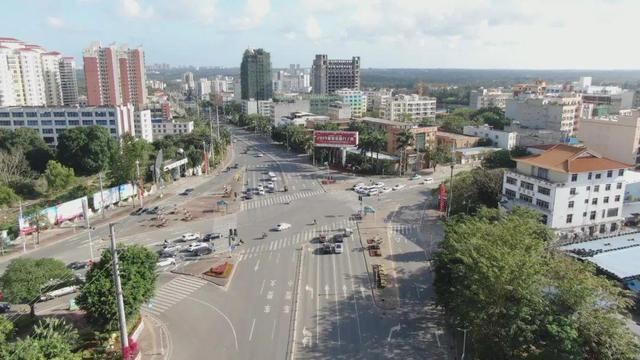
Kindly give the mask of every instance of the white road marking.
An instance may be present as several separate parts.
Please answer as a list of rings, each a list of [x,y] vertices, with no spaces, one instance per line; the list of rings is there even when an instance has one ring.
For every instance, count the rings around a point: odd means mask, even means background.
[[[329,284],[325,285],[324,289],[325,291],[325,299],[328,300],[329,294],[329,285],[327,285]]]
[[[187,297],[187,299],[194,301],[211,308],[217,312],[224,317],[224,318],[231,328],[234,337],[235,345],[236,350],[238,350],[238,344],[236,332],[234,327],[232,323],[226,315],[217,308],[214,306],[210,304],[195,298]]]
[[[258,259],[258,262],[257,260],[256,264],[254,268],[254,271],[257,271],[259,268],[260,263],[260,259]]]
[[[272,341],[274,338],[276,326],[277,323],[275,319],[274,318],[273,324],[271,336]]]
[[[309,292],[310,294],[310,298],[313,298],[313,294],[314,290],[312,286],[311,288],[309,285],[306,285],[305,290]]]
[[[254,330],[256,319],[254,318],[252,322],[252,323],[249,336],[249,341],[252,341],[252,337]]]
[[[258,294],[262,295],[264,289],[265,283],[266,280],[264,278],[261,286],[260,293]]]
[[[335,256],[332,256],[333,276],[335,290],[334,295],[335,302],[336,308],[336,321],[337,327],[336,325],[337,330],[338,342],[339,345],[341,343],[340,324],[340,312],[338,302],[338,287],[336,279],[336,271]]]

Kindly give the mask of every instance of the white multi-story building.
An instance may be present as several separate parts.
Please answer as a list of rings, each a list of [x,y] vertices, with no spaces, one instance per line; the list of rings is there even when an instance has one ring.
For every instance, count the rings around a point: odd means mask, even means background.
[[[153,139],[157,140],[163,138],[168,135],[190,134],[194,129],[194,125],[193,121],[186,122],[168,121],[162,121],[162,119],[152,119],[151,126],[152,124]]]
[[[70,57],[62,57],[59,64],[62,99],[62,104],[66,106],[73,106],[79,104],[79,99],[76,72],[76,66],[74,58]]]
[[[503,180],[502,203],[505,208],[511,208],[515,206],[523,206],[537,210],[542,214],[542,221],[560,236],[581,237],[581,236],[615,232],[621,228],[623,220],[622,209],[626,183],[624,173],[630,165],[606,158],[586,148],[559,144],[529,148],[533,155],[515,159],[517,165],[516,169],[506,171]]]
[[[378,89],[366,91],[367,99],[367,111],[377,112],[380,114],[384,111],[387,102],[392,96],[392,89]]]
[[[45,102],[50,106],[59,106],[63,105],[61,76],[60,71],[60,63],[62,60],[61,54],[57,52],[48,52],[40,55],[42,64],[41,64],[43,76],[45,93]]]
[[[578,139],[583,142],[585,146],[610,158],[619,161],[631,164],[640,164],[640,110],[624,110],[615,115],[603,116],[586,119],[581,119],[578,134]]]
[[[153,142],[153,130],[151,114],[151,110],[147,109],[148,110],[136,111],[135,114],[134,124],[135,132],[135,137],[146,140],[148,142]]]
[[[341,89],[335,91],[335,95],[340,97],[342,103],[350,106],[351,110],[351,116],[355,118],[361,118],[366,110],[367,99],[362,90]]]
[[[505,113],[506,117],[512,119],[522,127],[533,129],[544,129],[559,132],[564,137],[569,137],[574,135],[580,114],[582,102],[579,96],[572,95],[570,96],[546,97],[540,96],[522,96],[508,100]]]
[[[475,109],[479,109],[494,106],[498,107],[504,110],[506,108],[506,104],[507,100],[512,98],[513,96],[511,92],[503,92],[503,88],[489,89],[481,88],[477,90],[472,90],[470,93],[470,108]]]
[[[416,94],[408,95],[403,95],[401,94],[388,99],[385,105],[384,110],[381,115],[384,119],[392,121],[403,121],[403,114],[407,114],[411,116],[412,121],[419,121],[424,119],[435,120],[436,102],[436,98],[421,96]]]
[[[105,127],[114,138],[118,138],[127,133],[135,136],[134,109],[132,105],[120,106],[82,107],[0,107],[0,129],[8,129],[12,130],[25,127],[37,130],[48,145],[57,147],[58,141],[58,136],[68,129],[73,127],[97,125]]]
[[[334,102],[329,104],[328,113],[330,120],[335,121],[343,120],[347,120],[351,118],[351,107],[348,105],[338,101],[339,102]]]
[[[39,50],[32,48],[24,48],[18,50],[18,54],[23,88],[24,104],[28,106],[46,106],[46,98],[45,87],[41,57],[41,53]]]
[[[198,95],[201,100],[208,100],[209,98],[209,94],[211,93],[212,85],[211,81],[205,78],[200,78],[197,83],[196,86],[196,91]]]
[[[272,110],[273,100],[257,100],[251,99],[249,100],[242,100],[241,103],[242,107],[241,108],[242,113],[247,115],[256,114],[272,118]]]
[[[492,141],[493,145],[498,147],[502,149],[511,150],[516,147],[517,143],[517,132],[509,132],[501,130],[497,130],[486,124],[480,126],[473,126],[471,125],[463,127],[463,134],[478,137],[482,139],[487,139]]]
[[[186,91],[193,90],[195,89],[195,85],[194,74],[191,72],[187,72],[183,74],[183,83]]]

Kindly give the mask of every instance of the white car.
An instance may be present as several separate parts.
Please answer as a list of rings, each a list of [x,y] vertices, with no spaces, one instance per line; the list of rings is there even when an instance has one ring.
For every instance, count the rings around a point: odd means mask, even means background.
[[[386,185],[382,182],[377,182],[372,186],[375,186],[377,188],[382,188]]]
[[[261,153],[258,153],[254,156],[258,157],[262,157],[265,156]]]
[[[258,195],[265,195],[265,190],[262,188],[261,187],[258,191]]]
[[[424,184],[430,184],[434,182],[434,179],[432,178],[426,178],[421,182]]]
[[[275,225],[274,229],[277,231],[282,231],[290,228],[291,226],[291,224],[285,223],[279,223]]]
[[[374,189],[370,189],[367,193],[368,197],[369,196],[377,195],[379,192],[380,191],[376,188],[372,188]]]
[[[271,181],[269,181],[266,186],[268,187],[266,188],[273,188],[275,187],[275,183]]]
[[[191,241],[200,239],[201,236],[200,233],[186,233],[181,236],[181,240],[184,241]]]
[[[199,248],[208,247],[209,245],[205,243],[197,242],[193,242],[195,243],[192,243],[188,246],[187,251],[192,252]]]
[[[361,188],[365,186],[365,184],[363,183],[357,183],[359,184],[355,184],[353,187],[353,190],[358,190],[356,189]]]
[[[405,187],[405,185],[403,184],[397,184],[392,188],[394,191],[399,190]]]
[[[381,189],[380,190],[381,193],[386,193],[391,191],[392,189],[388,187],[384,187]]]
[[[176,262],[175,258],[171,257],[167,258],[162,259],[156,263],[156,267],[163,267],[176,264]]]
[[[263,190],[264,190],[264,186],[262,184],[258,184],[257,187],[258,191]]]
[[[339,254],[343,253],[343,247],[341,243],[335,243],[333,247],[334,253]]]

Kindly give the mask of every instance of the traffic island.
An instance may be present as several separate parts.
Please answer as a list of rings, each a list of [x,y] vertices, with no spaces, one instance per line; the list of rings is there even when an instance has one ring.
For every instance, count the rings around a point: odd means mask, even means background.
[[[221,287],[226,288],[232,278],[235,268],[235,264],[230,261],[224,261],[218,258],[213,258],[209,259],[204,259],[200,261],[192,261],[177,269],[172,270],[171,272],[177,274],[191,276],[203,279]]]

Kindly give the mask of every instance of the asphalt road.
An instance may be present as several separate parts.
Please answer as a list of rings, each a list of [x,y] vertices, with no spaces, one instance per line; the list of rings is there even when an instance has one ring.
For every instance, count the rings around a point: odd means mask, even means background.
[[[435,224],[426,224],[423,219],[424,199],[429,196],[429,186],[413,184],[406,179],[384,180],[390,185],[405,183],[410,185],[401,190],[365,199],[365,204],[397,204],[397,209],[387,220],[397,250],[392,256],[399,269],[400,309],[389,314],[374,306],[370,277],[361,247],[357,226],[349,217],[362,206],[355,193],[347,191],[325,191],[319,181],[327,173],[310,165],[306,158],[266,143],[263,138],[235,129],[235,161],[246,168],[246,187],[252,188],[264,182],[265,172],[277,173],[277,189],[289,188],[288,192],[279,191],[244,201],[240,212],[215,219],[201,219],[187,223],[178,222],[164,228],[138,232],[149,216],[130,216],[119,221],[120,241],[158,247],[164,239],[173,239],[185,232],[227,232],[229,227],[236,227],[245,244],[234,249],[239,260],[230,286],[225,289],[195,278],[166,272],[161,273],[156,296],[143,310],[162,322],[170,339],[164,353],[171,359],[281,359],[285,358],[320,359],[446,358],[439,316],[432,306],[433,296],[428,259],[430,250],[441,236],[441,229]],[[55,257],[67,262],[86,259],[88,255],[88,240],[85,232],[74,237],[24,255],[31,257]],[[334,233],[346,226],[357,231],[345,241],[343,254],[321,254],[316,237],[321,232]],[[197,187],[191,197],[201,197],[219,190],[234,174],[221,173]],[[169,206],[186,201],[185,197],[173,196],[163,200],[161,205]],[[291,228],[281,232],[270,230],[280,222],[291,223]],[[229,251],[224,238],[215,243],[217,252]],[[95,231],[94,238],[106,237],[106,227]],[[108,246],[105,241],[97,240],[97,249]],[[265,239],[260,238],[263,232],[269,233]],[[7,265],[0,262],[0,269]]]

